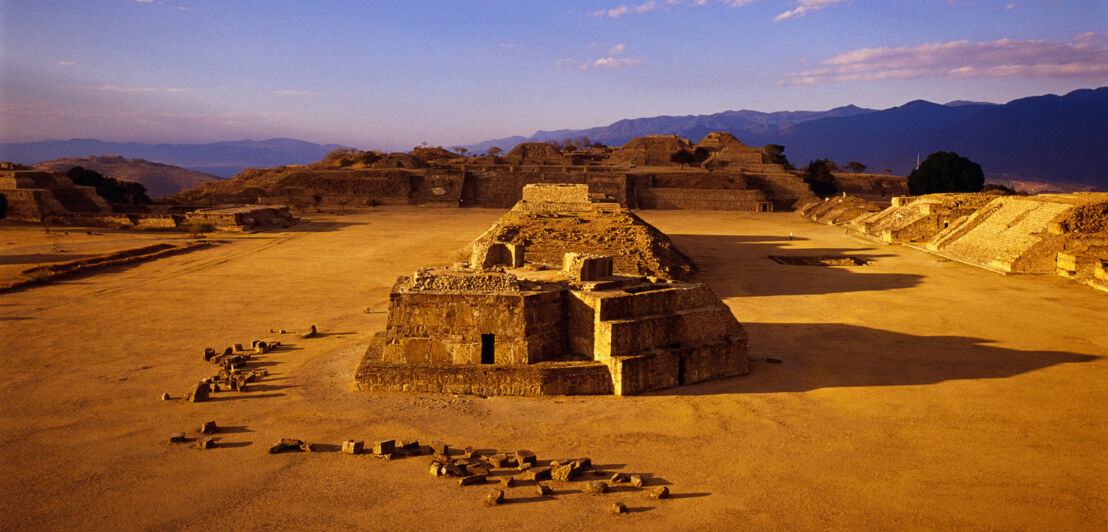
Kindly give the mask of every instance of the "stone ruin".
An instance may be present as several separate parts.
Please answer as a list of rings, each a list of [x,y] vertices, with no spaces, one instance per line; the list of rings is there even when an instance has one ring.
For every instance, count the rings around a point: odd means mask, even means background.
[[[666,269],[649,270],[658,276],[642,276],[639,266],[666,263],[655,251],[669,249],[668,245],[640,246],[629,254],[595,253],[588,243],[572,236],[571,227],[557,227],[542,240],[491,241],[498,233],[488,232],[472,245],[470,262],[464,267],[426,268],[399,278],[391,291],[386,330],[376,335],[355,373],[356,389],[367,391],[405,391],[524,396],[592,394],[628,395],[748,373],[747,336],[729,309],[705,284],[679,281]],[[512,211],[533,209],[548,216],[561,212],[567,217],[579,216],[588,207],[586,187],[530,185],[525,191],[525,200]],[[641,225],[654,231],[645,234],[661,239],[665,236],[640,220],[623,217],[619,208],[593,203],[608,212],[611,231]]]
[[[5,217],[15,221],[81,226],[167,230],[182,229],[198,224],[211,224],[215,229],[227,231],[251,231],[274,227],[288,227],[299,221],[291,215],[287,206],[259,205],[246,205],[234,207],[200,209],[191,211],[167,205],[126,205],[110,204],[98,195],[94,187],[76,185],[62,172],[49,172],[23,168],[9,162],[0,162],[0,195],[4,196],[8,205]]]

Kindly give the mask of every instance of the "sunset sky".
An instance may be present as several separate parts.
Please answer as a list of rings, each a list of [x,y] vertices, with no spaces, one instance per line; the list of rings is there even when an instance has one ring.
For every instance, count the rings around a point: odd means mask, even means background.
[[[1108,3],[1103,0],[700,0],[523,2],[519,0],[367,2],[272,0],[0,0],[0,141],[82,138],[146,142],[198,142],[285,137],[371,149],[408,149],[421,142],[454,145],[548,129],[593,127],[624,118],[661,115],[708,114],[728,110],[819,110],[849,104],[882,109],[920,98],[941,103],[956,99],[1003,102],[1020,97],[1108,85]]]

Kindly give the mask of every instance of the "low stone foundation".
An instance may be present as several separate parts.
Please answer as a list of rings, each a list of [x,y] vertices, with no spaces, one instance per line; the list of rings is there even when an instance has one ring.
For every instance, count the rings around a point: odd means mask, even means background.
[[[355,374],[355,390],[374,392],[413,392],[481,395],[537,396],[560,395],[601,395],[613,393],[609,368],[601,362],[571,362],[518,365],[428,364],[398,364],[367,360],[362,361]]]

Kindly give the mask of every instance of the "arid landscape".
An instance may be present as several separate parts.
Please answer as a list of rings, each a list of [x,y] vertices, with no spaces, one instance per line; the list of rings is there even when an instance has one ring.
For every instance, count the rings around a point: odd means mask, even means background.
[[[724,522],[751,529],[928,528],[1102,529],[1108,505],[1104,420],[1108,339],[1102,332],[1108,302],[1101,293],[1053,276],[1003,276],[902,246],[882,246],[785,212],[647,211],[639,214],[670,237],[700,268],[693,280],[705,282],[730,308],[750,335],[751,374],[633,396],[492,397],[352,392],[352,373],[374,331],[382,329],[393,280],[425,265],[444,264],[502,214],[503,210],[380,207],[344,215],[318,215],[298,226],[249,234],[217,233],[214,247],[5,294],[0,299],[0,323],[5,341],[2,468],[9,489],[0,509],[4,528],[106,528],[181,529],[285,527],[311,529],[577,528],[716,529]],[[582,494],[584,482],[550,482],[554,497],[536,497],[533,485],[506,488],[508,502],[494,509],[482,504],[486,490],[427,475],[428,456],[386,460],[333,452],[346,439],[373,441],[395,438],[505,451],[530,449],[542,460],[589,457],[597,470],[643,475],[648,487],[666,485],[672,498],[654,501],[630,485],[602,495]],[[56,242],[66,254],[122,248],[185,237],[110,231],[58,233],[26,226],[3,229],[0,255],[6,264],[44,261]],[[211,373],[203,349],[272,338],[283,345],[252,362],[270,373],[245,392],[219,392],[204,404],[180,401],[193,382]],[[771,261],[767,256],[849,255],[867,260],[866,266],[793,266]],[[168,441],[176,431],[195,439],[200,424],[213,420],[222,428],[211,450]],[[269,454],[265,451],[282,437],[311,441],[324,452]],[[618,500],[632,513],[614,522],[606,509]],[[311,324],[322,334],[316,338],[299,338]]]
[[[857,2],[849,0],[566,0],[562,2],[367,2],[112,0],[112,2],[0,2],[0,375],[0,531],[92,530],[659,531],[1108,530],[1108,4],[1101,0],[1054,2]]]

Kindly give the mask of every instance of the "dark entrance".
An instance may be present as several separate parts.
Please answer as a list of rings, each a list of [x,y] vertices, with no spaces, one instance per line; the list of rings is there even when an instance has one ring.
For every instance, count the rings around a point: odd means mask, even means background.
[[[481,364],[494,364],[495,362],[494,350],[495,344],[495,334],[481,334]]]
[[[685,385],[685,366],[686,366],[684,357],[678,357],[678,385]]]

